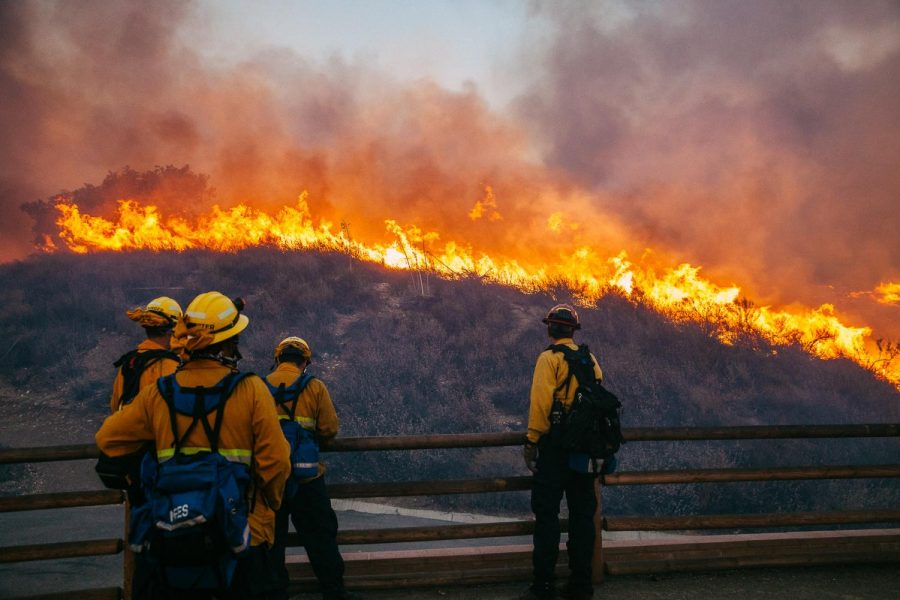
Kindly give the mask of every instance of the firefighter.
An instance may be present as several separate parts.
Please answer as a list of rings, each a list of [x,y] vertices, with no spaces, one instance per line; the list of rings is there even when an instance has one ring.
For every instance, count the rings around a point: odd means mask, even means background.
[[[299,535],[326,600],[350,600],[360,597],[346,590],[343,583],[344,565],[336,540],[338,524],[325,484],[325,464],[318,460],[318,448],[327,446],[338,434],[339,420],[327,388],[322,381],[305,372],[313,356],[309,343],[298,337],[287,337],[278,344],[274,352],[275,368],[265,379],[275,399],[280,419],[296,421],[296,434],[288,434],[290,428],[285,426],[285,433],[294,437],[292,458],[304,457],[294,461],[293,473],[281,507],[277,514],[275,547],[280,557],[284,558],[289,518]],[[281,576],[283,598],[287,598],[288,574],[282,559]]]
[[[559,514],[561,498],[565,494],[569,512],[569,532],[567,545],[570,571],[570,581],[562,591],[562,597],[580,600],[591,598],[593,593],[591,568],[595,535],[593,519],[597,504],[594,489],[594,473],[590,473],[588,456],[572,456],[551,441],[551,412],[555,399],[560,402],[565,411],[571,405],[578,385],[567,385],[569,369],[563,354],[548,348],[539,355],[534,371],[530,399],[527,438],[523,451],[526,466],[533,474],[531,506],[535,516],[535,528],[533,536],[533,583],[522,599],[543,600],[556,597],[555,574],[560,538]],[[553,307],[543,319],[552,345],[562,344],[574,350],[579,347],[573,341],[574,332],[581,327],[577,313],[571,305],[561,304]],[[591,354],[595,378],[602,380],[602,372],[596,358]]]
[[[171,298],[163,296],[153,300],[144,307],[140,307],[126,312],[128,317],[143,327],[146,333],[146,339],[139,344],[137,348],[125,354],[114,363],[117,371],[113,384],[110,406],[113,413],[131,401],[143,387],[154,382],[160,377],[174,372],[180,363],[177,355],[170,351],[171,336],[176,322],[182,315],[182,310],[178,303]]]
[[[158,575],[153,582],[152,598],[270,598],[278,583],[269,556],[274,539],[275,512],[281,503],[284,486],[290,470],[289,447],[280,429],[271,394],[261,378],[250,374],[235,384],[217,418],[215,411],[209,413],[207,426],[199,427],[193,417],[170,410],[163,392],[167,378],[162,378],[156,385],[144,387],[129,404],[106,419],[96,435],[96,442],[101,452],[113,457],[134,453],[147,443],[154,443],[160,470],[179,451],[186,456],[212,450],[227,459],[229,465],[245,465],[245,477],[249,478],[248,501],[249,549],[240,554],[229,589],[201,592],[173,589],[164,575]],[[249,320],[230,299],[218,292],[207,292],[196,297],[175,327],[172,346],[186,361],[172,377],[171,384],[181,390],[205,388],[209,392],[237,371],[239,334],[247,327]],[[148,536],[145,550],[153,557],[156,536]],[[173,421],[182,440],[176,445]],[[210,430],[215,430],[216,444],[211,443]],[[155,556],[161,565],[168,556]]]
[[[181,363],[176,353],[170,352],[170,341],[175,324],[182,315],[181,306],[171,298],[163,296],[154,299],[145,306],[126,311],[128,318],[142,326],[147,337],[134,349],[121,356],[114,364],[117,369],[110,401],[111,412],[115,413],[131,402],[141,389],[156,382],[157,378],[173,373]],[[141,455],[137,454],[122,460],[116,460],[103,456],[96,470],[110,487],[125,487],[127,495],[126,509],[132,514],[140,510],[146,500],[139,481]],[[133,587],[135,591],[134,600],[143,600],[142,591],[148,589],[148,578],[152,576],[152,571],[142,554],[135,554],[134,558]]]

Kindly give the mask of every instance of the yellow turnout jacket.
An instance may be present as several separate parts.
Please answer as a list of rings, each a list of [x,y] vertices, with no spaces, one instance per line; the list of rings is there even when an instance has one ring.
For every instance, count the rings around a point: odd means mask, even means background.
[[[289,446],[280,428],[272,397],[264,383],[259,377],[249,376],[238,383],[225,406],[219,440],[219,452],[229,460],[247,464],[251,470],[249,500],[252,510],[249,517],[252,546],[274,542],[275,511],[280,507],[285,483],[291,471]],[[143,388],[132,402],[106,419],[95,436],[98,449],[113,458],[138,451],[149,442],[155,443],[158,459],[162,462],[174,455],[174,441],[168,406],[155,384]],[[213,386],[229,373],[230,369],[213,360],[201,359],[187,362],[176,375],[177,384],[186,387]],[[197,426],[190,434],[182,447],[185,452],[209,450],[209,442],[202,427]],[[178,433],[182,436],[192,420],[190,416],[177,414]],[[211,426],[215,426],[215,410],[208,417]]]
[[[339,420],[329,393],[324,383],[317,378],[313,378],[307,385],[299,396],[295,413],[295,419],[306,429],[314,431],[319,442],[323,446],[332,440],[337,434],[339,430]],[[269,383],[276,387],[283,383],[288,388],[302,373],[298,366],[289,362],[283,362],[278,365],[275,370],[266,377]],[[322,476],[326,471],[324,463],[320,460],[317,475],[301,481],[310,481]],[[289,419],[288,410],[283,406],[278,406],[278,419]]]
[[[569,374],[568,365],[562,353],[545,350],[539,356],[535,367],[531,389],[527,438],[531,443],[537,443],[541,436],[550,431],[549,417],[554,399],[559,399],[567,409],[573,401],[577,385],[574,375],[567,388],[565,384]],[[578,345],[570,338],[555,340],[554,344],[563,344],[577,351]],[[596,379],[602,380],[602,371],[596,358],[593,354],[591,355],[594,365],[594,372]]]

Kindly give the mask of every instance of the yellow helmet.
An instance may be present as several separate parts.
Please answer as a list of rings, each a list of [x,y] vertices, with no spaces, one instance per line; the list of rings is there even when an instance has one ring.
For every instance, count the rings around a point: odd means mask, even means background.
[[[128,317],[142,326],[151,328],[172,327],[182,316],[182,311],[180,306],[175,300],[164,296],[154,299],[145,306],[126,311]]]
[[[190,304],[184,313],[183,320],[188,337],[199,338],[200,344],[190,344],[196,349],[221,342],[238,334],[246,328],[249,322],[249,318],[241,313],[233,300],[215,290],[198,295]]]
[[[169,297],[163,296],[154,299],[145,307],[145,311],[159,314],[170,319],[173,323],[182,317],[182,310],[179,304],[173,299]]]
[[[312,352],[308,343],[301,338],[295,336],[291,336],[282,340],[276,347],[274,353],[275,360],[278,360],[282,353],[286,350],[290,348],[296,349],[306,360],[310,360],[312,356]]]

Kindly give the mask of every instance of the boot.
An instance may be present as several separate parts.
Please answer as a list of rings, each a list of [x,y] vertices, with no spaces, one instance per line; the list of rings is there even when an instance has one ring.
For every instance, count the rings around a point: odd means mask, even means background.
[[[551,582],[534,582],[524,594],[520,596],[518,600],[552,600],[556,598],[556,590],[554,584]]]
[[[352,592],[342,586],[332,589],[323,592],[323,600],[362,600],[362,596],[356,593]]]

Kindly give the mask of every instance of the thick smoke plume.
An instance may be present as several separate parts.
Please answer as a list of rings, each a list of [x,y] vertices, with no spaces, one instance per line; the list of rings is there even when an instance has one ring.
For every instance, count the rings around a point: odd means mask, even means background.
[[[337,59],[316,65],[291,50],[274,48],[236,65],[213,64],[186,44],[202,37],[205,16],[199,7],[179,2],[0,3],[0,127],[0,199],[5,217],[0,227],[0,260],[22,257],[52,229],[51,197],[75,189],[85,211],[108,215],[118,197],[151,198],[181,213],[245,201],[263,209],[292,203],[306,189],[313,214],[350,223],[351,235],[383,236],[385,218],[434,230],[508,256],[537,247],[551,255],[586,243],[611,256],[623,248],[638,256],[645,247],[696,264],[724,284],[737,283],[760,302],[817,304],[828,301],[891,336],[900,335],[896,305],[878,303],[864,292],[900,279],[900,164],[900,9],[895,2],[536,3],[535,25],[556,27],[543,48],[529,38],[522,71],[534,80],[507,115],[490,110],[475,88],[458,94],[431,83],[401,84],[369,65]]]
[[[784,303],[794,299],[810,304],[836,300],[846,310],[856,308],[899,333],[898,305],[879,311],[871,301],[849,304],[846,294],[900,279],[900,4],[891,1],[849,2],[699,0],[656,3],[546,3],[540,12],[555,23],[557,33],[531,57],[539,66],[533,87],[518,101],[517,110],[542,142],[548,164],[567,173],[592,190],[603,190],[597,201],[634,228],[634,234],[683,258],[741,283],[757,300]]]

